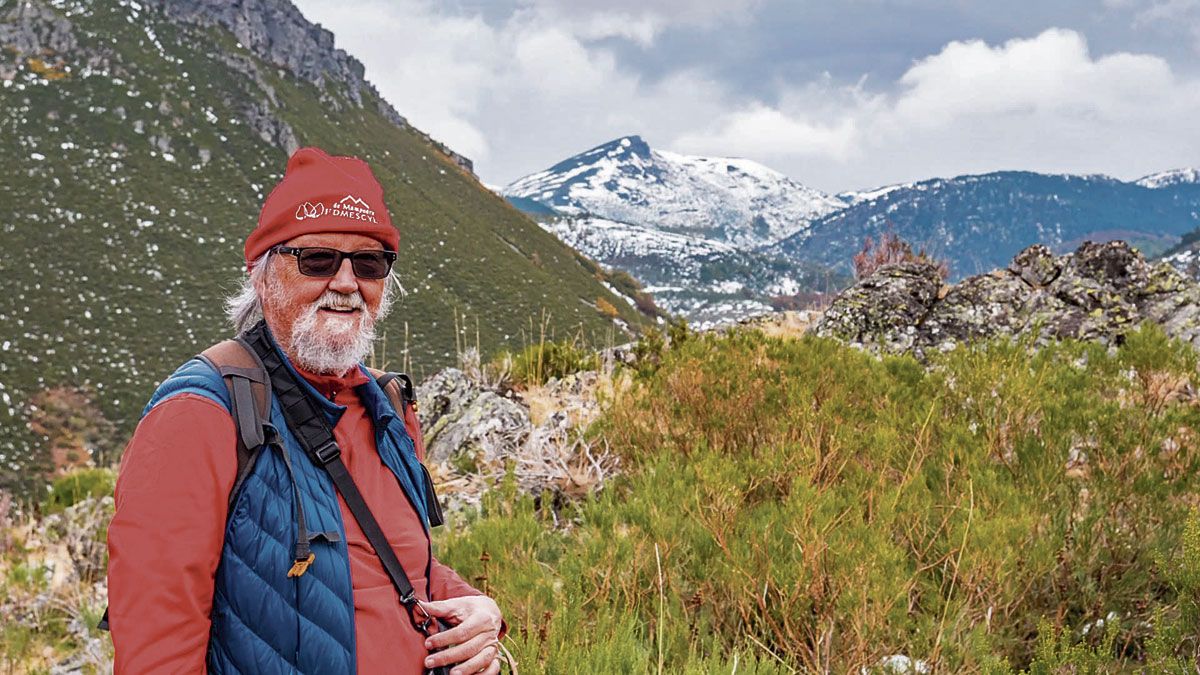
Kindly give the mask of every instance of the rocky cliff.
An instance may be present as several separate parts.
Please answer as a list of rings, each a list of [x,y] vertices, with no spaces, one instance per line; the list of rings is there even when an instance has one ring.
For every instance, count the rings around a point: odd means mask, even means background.
[[[348,104],[361,108],[372,104],[383,117],[402,129],[410,125],[366,79],[362,63],[334,45],[334,33],[307,20],[289,0],[147,0],[140,2],[126,0],[118,3],[130,9],[132,18],[146,12],[159,13],[174,21],[201,27],[225,28],[256,59],[224,51],[214,44],[209,54],[256,83],[265,96],[257,103],[242,106],[241,116],[262,138],[289,153],[298,147],[295,131],[273,112],[280,105],[264,73],[263,65],[273,66],[318,89],[322,104],[339,113]],[[112,66],[111,53],[102,43],[86,40],[82,50],[71,17],[78,13],[70,8],[62,14],[40,4],[20,2],[0,15],[0,40],[12,60],[0,61],[0,79],[11,80],[17,71],[17,61],[34,59],[51,69],[66,65],[61,55],[73,54],[77,65],[105,71]],[[414,128],[463,170],[473,175],[473,162]],[[156,41],[151,30],[147,36]]]

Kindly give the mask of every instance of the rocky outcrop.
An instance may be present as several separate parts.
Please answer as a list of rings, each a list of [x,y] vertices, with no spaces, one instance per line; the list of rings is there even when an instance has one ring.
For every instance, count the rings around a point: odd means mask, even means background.
[[[202,26],[220,26],[230,31],[240,44],[256,56],[271,64],[285,69],[298,78],[323,88],[328,82],[344,83],[351,100],[362,106],[364,91],[378,96],[373,87],[364,80],[364,66],[343,50],[335,48],[332,32],[305,19],[298,8],[286,0],[242,0],[236,3],[225,0],[151,0],[145,4],[162,12],[172,19]],[[404,120],[392,111],[398,124],[405,125]]]
[[[61,53],[76,50],[77,42],[72,23],[48,8],[38,4],[19,2],[0,13],[0,42],[7,50],[26,57],[41,55],[47,53]]]
[[[417,387],[418,412],[426,442],[426,462],[439,485],[438,490],[444,504],[450,511],[477,503],[480,496],[498,482],[511,467],[520,490],[535,495],[551,494],[553,499],[580,496],[600,488],[607,477],[616,471],[617,459],[591,444],[581,433],[601,412],[596,391],[613,383],[596,372],[578,373],[518,392],[486,385],[458,368],[446,368]]]
[[[72,54],[74,64],[97,68],[107,67],[111,51],[102,47],[95,47],[90,54],[79,54],[79,44],[74,25],[69,19],[38,3],[18,2],[6,8],[0,8],[0,80],[11,80],[15,78],[23,65],[46,77],[61,76],[67,63],[63,55]]]
[[[1123,241],[1100,244],[1086,242],[1072,253],[1056,257],[1043,245],[1034,245],[1020,252],[1006,268],[968,278],[953,286],[943,285],[933,264],[905,263],[886,265],[839,296],[814,327],[815,333],[888,353],[910,352],[922,359],[931,350],[948,350],[961,343],[1001,336],[1033,334],[1038,344],[1053,339],[1073,338],[1117,345],[1144,320],[1160,324],[1166,332],[1200,348],[1200,285],[1163,261],[1153,266]]]
[[[528,411],[513,400],[503,397],[494,391],[482,389],[457,368],[446,368],[418,386],[417,392],[418,411],[426,444],[426,455],[430,462],[444,462],[454,460],[464,453],[480,451],[492,456],[511,454],[528,437],[531,427]]]

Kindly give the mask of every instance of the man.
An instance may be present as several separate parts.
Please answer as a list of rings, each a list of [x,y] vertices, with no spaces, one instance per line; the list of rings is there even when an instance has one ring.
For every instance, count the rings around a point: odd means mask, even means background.
[[[383,203],[382,189],[365,163],[351,157],[332,157],[315,148],[300,148],[289,160],[285,176],[265,201],[258,226],[244,244],[249,277],[228,308],[239,334],[263,320],[273,344],[329,421],[345,466],[403,568],[424,611],[451,627],[426,638],[403,603],[384,565],[328,473],[305,455],[276,401],[269,418],[283,443],[273,451],[263,449],[229,504],[239,467],[231,399],[219,374],[200,358],[188,361],[157,389],[126,449],[116,487],[116,511],[109,528],[109,625],[115,649],[115,673],[421,673],[427,668],[453,664],[452,675],[499,672],[498,641],[505,629],[498,606],[432,557],[419,465],[403,423],[373,378],[360,366],[392,298],[390,267],[400,239]],[[291,545],[297,542],[311,557],[293,560]]]

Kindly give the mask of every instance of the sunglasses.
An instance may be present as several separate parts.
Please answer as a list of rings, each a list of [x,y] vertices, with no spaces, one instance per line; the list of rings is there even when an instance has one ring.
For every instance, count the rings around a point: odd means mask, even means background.
[[[330,277],[336,275],[341,266],[343,258],[349,258],[355,275],[360,278],[369,279],[380,279],[387,276],[397,256],[396,252],[381,250],[362,250],[351,252],[344,252],[336,249],[323,247],[292,247],[280,245],[272,248],[274,252],[292,255],[297,258],[298,270],[303,275],[317,277]]]

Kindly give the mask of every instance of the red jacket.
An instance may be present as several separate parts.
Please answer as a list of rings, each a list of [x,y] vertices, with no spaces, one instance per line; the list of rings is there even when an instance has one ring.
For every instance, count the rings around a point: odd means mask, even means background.
[[[139,424],[123,455],[115,492],[116,511],[109,528],[109,613],[117,673],[204,673],[215,575],[221,553],[230,493],[237,469],[235,427],[228,410],[204,396],[184,393],[157,404]],[[445,599],[480,593],[447,567],[429,558],[422,524],[397,481],[376,452],[372,422],[353,388],[368,381],[357,369],[344,378],[301,373],[322,393],[347,409],[333,430],[345,463],[421,599]],[[422,637],[413,627],[384,568],[339,494],[349,551],[354,603],[358,672],[364,675],[376,673],[421,673],[425,651]],[[425,589],[426,562],[430,562],[430,589]]]

